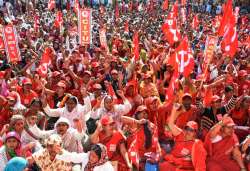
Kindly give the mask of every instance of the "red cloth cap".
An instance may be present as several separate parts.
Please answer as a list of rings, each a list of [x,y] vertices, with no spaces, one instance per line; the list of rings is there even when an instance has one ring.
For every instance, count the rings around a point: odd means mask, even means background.
[[[221,98],[219,96],[215,95],[213,96],[211,101],[214,102],[219,101],[217,100],[221,100]]]
[[[101,124],[104,126],[109,125],[114,123],[114,121],[112,117],[110,116],[105,115],[105,117],[104,115],[101,119]]]
[[[62,81],[59,81],[57,84],[58,87],[61,87],[66,88],[66,84]]]
[[[118,74],[118,71],[114,69],[114,70],[111,71],[111,74]]]
[[[240,70],[238,75],[240,76],[238,77],[243,77],[248,75],[247,71],[245,70]]]
[[[84,71],[83,75],[84,74],[88,74],[87,75],[91,76],[91,72],[89,71]]]
[[[186,97],[190,97],[192,100],[192,95],[189,93],[185,93],[182,97],[182,99]]]
[[[145,111],[147,111],[147,107],[143,105],[139,106],[138,106],[135,112],[135,113]]]
[[[27,78],[24,78],[22,82],[23,85],[27,85],[28,84],[32,85],[32,83],[31,79]]]
[[[235,126],[236,125],[231,117],[225,117],[223,120],[223,124],[226,126]]]
[[[93,62],[91,65],[92,68],[95,68],[100,66],[98,62]]]
[[[15,138],[17,141],[21,142],[20,136],[18,135],[19,134],[13,131],[9,132],[8,132],[5,138],[5,144],[7,140],[11,138]]]
[[[198,124],[194,121],[188,121],[186,125],[186,126],[195,130],[198,130]]]
[[[98,90],[102,89],[102,86],[99,84],[94,84],[93,87],[94,90]]]

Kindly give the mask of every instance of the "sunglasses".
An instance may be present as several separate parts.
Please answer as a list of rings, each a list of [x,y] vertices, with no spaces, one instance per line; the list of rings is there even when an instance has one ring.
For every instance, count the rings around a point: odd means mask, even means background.
[[[196,130],[187,126],[185,126],[184,129],[186,131],[192,132],[196,132]]]

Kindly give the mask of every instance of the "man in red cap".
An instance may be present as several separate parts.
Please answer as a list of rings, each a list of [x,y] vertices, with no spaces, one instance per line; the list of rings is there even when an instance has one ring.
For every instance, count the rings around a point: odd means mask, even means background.
[[[190,121],[196,121],[197,119],[197,110],[196,106],[192,105],[192,98],[191,94],[187,93],[185,93],[182,97],[182,104],[179,110],[181,112],[176,121],[176,125],[181,128],[183,129],[189,120]]]
[[[199,112],[201,112],[201,129],[203,133],[204,138],[205,136],[210,129],[211,128],[218,122],[222,119],[223,115],[224,115],[230,111],[235,107],[238,94],[238,88],[236,85],[234,88],[234,92],[232,97],[226,105],[222,106],[221,101],[222,103],[222,98],[216,95],[215,94],[212,98],[211,107],[204,108],[202,103],[200,101],[200,97],[198,96],[196,100],[197,101],[196,104],[198,108]]]
[[[175,144],[170,154],[166,154],[164,157],[164,161],[160,164],[160,170],[173,171],[188,171],[198,170],[201,171],[206,171],[206,166],[205,162],[206,158],[206,151],[204,148],[202,141],[196,139],[198,129],[198,125],[196,122],[192,121],[187,122],[186,127],[185,125],[184,129],[180,129],[175,123],[176,118],[177,118],[180,113],[178,110],[180,106],[176,104],[175,104],[172,111],[168,122],[168,126],[175,139]]]
[[[225,115],[220,122],[215,125],[209,132],[206,137],[205,142],[205,146],[208,153],[207,166],[207,170],[210,171],[230,171],[228,170],[237,171],[247,171],[244,165],[244,163],[242,159],[241,153],[238,146],[239,146],[238,138],[237,137],[234,133],[234,128],[235,124],[232,119],[232,118]]]
[[[33,99],[34,98],[38,97],[37,93],[32,90],[32,83],[31,79],[27,78],[24,78],[22,82],[22,88],[18,90],[19,96],[20,94],[21,103],[26,106],[29,106],[31,102]]]

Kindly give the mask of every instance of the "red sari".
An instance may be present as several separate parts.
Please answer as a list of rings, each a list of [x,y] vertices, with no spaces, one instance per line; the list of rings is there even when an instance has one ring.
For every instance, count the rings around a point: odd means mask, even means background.
[[[175,145],[171,153],[172,154],[168,154],[164,157],[165,161],[161,163],[160,164],[160,170],[173,171],[192,171],[197,170],[202,171],[206,171],[205,158],[206,160],[206,152],[201,141],[197,140],[189,141],[185,141],[184,135],[183,131],[182,133],[175,137]]]
[[[125,143],[125,138],[119,131],[115,131],[112,136],[108,137],[105,136],[103,132],[101,132],[99,136],[100,140],[100,143],[104,144],[106,146],[107,150],[108,157],[110,161],[118,161],[118,171],[127,171],[129,170],[123,157],[122,156],[121,151],[120,153],[120,148],[119,148],[122,143]]]
[[[222,139],[216,142],[212,143],[211,139],[210,138],[210,134],[207,134],[206,140],[205,141],[205,145],[208,153],[207,164],[207,170],[210,171],[240,171],[240,168],[236,161],[232,159],[232,151],[234,147],[238,145],[238,139],[236,135],[225,137]]]

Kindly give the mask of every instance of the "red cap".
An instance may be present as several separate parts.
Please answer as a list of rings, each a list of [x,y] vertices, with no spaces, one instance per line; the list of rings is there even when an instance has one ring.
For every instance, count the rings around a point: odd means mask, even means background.
[[[215,95],[213,96],[211,101],[214,102],[219,101],[217,100],[221,100],[221,98],[219,96]]]
[[[52,73],[52,77],[56,77],[60,75],[61,73],[59,71],[55,71]]]
[[[99,84],[94,84],[92,88],[95,90],[99,90],[102,89],[102,86]]]
[[[194,121],[188,121],[186,125],[186,126],[195,130],[198,130],[198,124]]]
[[[145,111],[147,111],[147,107],[143,105],[139,106],[138,106],[135,112],[135,113]]]
[[[83,73],[88,75],[91,76],[91,72],[86,70],[86,71],[83,72]]]
[[[12,132],[8,132],[5,138],[5,142],[9,139],[11,138],[15,138],[17,141],[21,142],[20,137],[21,136],[17,135],[19,134],[14,131],[10,131]]]
[[[189,93],[185,93],[184,95],[183,93],[182,99],[186,97],[190,97],[192,100],[192,95]]]
[[[94,68],[99,67],[100,66],[98,62],[92,62],[91,67]]]
[[[236,125],[231,117],[226,117],[224,118],[223,119],[223,124],[226,126],[235,126]]]
[[[243,77],[248,75],[247,71],[245,70],[240,70],[238,74],[240,76],[238,77]]]
[[[111,71],[111,74],[118,74],[118,71],[114,69]]]
[[[144,74],[143,77],[143,79],[146,79],[151,78],[151,75],[149,74]]]
[[[105,115],[105,117],[104,115],[101,119],[101,124],[104,126],[109,125],[114,123],[113,118],[110,116]]]
[[[31,79],[27,78],[24,78],[22,82],[23,85],[29,84],[32,85],[32,83]]]
[[[62,81],[59,81],[57,84],[58,87],[61,87],[66,88],[66,84]]]

